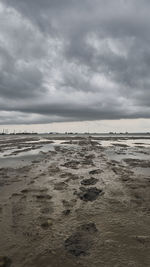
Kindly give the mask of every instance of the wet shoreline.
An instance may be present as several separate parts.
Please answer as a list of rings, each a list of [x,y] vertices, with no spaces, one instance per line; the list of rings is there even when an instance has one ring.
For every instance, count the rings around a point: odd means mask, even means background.
[[[0,159],[0,250],[0,260],[6,261],[6,266],[19,267],[35,266],[52,267],[60,266],[71,267],[75,266],[100,267],[149,266],[150,262],[149,252],[150,244],[150,208],[149,204],[150,196],[150,148],[148,139],[132,138],[134,144],[132,147],[130,138],[115,138],[88,136],[76,137],[39,137],[35,136],[5,140],[0,148],[2,153],[10,152]],[[14,163],[9,167],[9,159],[13,157]],[[103,146],[105,141],[109,141],[109,145]],[[5,167],[2,162],[8,162]],[[21,152],[25,153],[21,159]],[[33,152],[31,159],[29,153]],[[12,154],[11,149],[14,149]]]

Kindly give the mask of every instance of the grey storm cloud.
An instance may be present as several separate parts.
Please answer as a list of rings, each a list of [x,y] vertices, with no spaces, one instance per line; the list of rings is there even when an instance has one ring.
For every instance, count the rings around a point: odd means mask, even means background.
[[[150,0],[85,0],[81,1],[73,0],[0,0],[0,124],[27,124],[70,121],[108,119],[137,118],[150,118]]]

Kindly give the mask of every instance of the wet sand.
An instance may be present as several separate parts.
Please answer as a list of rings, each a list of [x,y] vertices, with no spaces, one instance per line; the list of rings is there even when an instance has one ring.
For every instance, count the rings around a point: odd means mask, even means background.
[[[138,138],[132,138],[132,146],[129,138],[90,137],[86,136],[78,137],[40,137],[36,136],[30,137],[12,136],[0,138],[0,244],[0,266],[25,267],[101,267],[124,267],[128,266],[143,267],[150,266],[150,144],[150,138],[145,141]],[[104,147],[104,142],[108,143]]]

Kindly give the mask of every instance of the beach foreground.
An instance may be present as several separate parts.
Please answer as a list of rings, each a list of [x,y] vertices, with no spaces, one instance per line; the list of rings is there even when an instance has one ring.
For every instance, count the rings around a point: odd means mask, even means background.
[[[150,137],[141,142],[140,138],[109,137],[79,136],[46,137],[32,136],[5,136],[0,138],[0,149],[1,155],[0,164],[0,266],[25,267],[102,267],[124,267],[128,266],[143,267],[150,266],[150,208],[149,204],[150,198]]]

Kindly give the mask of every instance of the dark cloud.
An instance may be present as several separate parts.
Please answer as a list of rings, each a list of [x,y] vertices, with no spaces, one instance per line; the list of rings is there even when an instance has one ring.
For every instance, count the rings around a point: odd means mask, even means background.
[[[146,0],[92,0],[85,0],[81,1],[75,0],[0,0],[0,124],[41,123],[86,120],[136,118],[150,118],[150,112],[150,26],[150,2]]]

